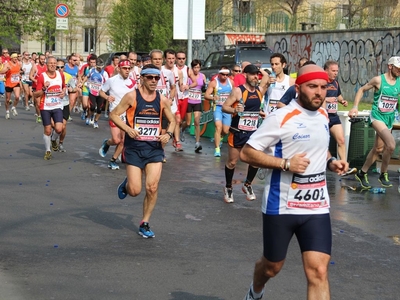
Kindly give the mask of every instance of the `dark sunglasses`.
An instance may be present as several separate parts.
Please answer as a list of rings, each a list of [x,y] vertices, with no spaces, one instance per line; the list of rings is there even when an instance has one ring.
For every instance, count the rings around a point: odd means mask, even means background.
[[[56,69],[64,68],[64,66],[56,66]]]
[[[144,76],[146,79],[151,80],[156,79],[154,80],[158,81],[160,80],[160,76],[157,76],[148,75]]]
[[[178,60],[185,60],[187,58],[183,58],[177,57]]]
[[[236,70],[234,69],[231,71],[236,72],[240,72],[240,70]]]
[[[133,68],[129,67],[121,67],[121,69],[126,70],[130,70]]]

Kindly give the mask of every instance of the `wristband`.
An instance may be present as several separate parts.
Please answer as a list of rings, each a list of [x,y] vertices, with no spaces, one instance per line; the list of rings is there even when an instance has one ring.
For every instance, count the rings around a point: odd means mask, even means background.
[[[285,172],[286,171],[287,171],[286,167],[287,163],[287,159],[282,159],[281,163],[280,164],[280,169]]]
[[[285,167],[285,171],[289,171],[290,167],[290,159],[286,159]]]
[[[331,162],[337,160],[337,158],[332,156],[332,157],[329,158],[327,162],[327,169],[331,170],[329,168],[329,166]]]
[[[173,133],[171,132],[165,132],[170,136],[171,140],[173,137]]]
[[[42,91],[45,92],[46,91],[46,87],[42,87]]]

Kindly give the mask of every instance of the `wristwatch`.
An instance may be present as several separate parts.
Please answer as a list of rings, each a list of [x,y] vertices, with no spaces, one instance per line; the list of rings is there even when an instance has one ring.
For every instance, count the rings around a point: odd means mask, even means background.
[[[171,140],[173,137],[173,133],[168,131],[166,133],[170,136]]]

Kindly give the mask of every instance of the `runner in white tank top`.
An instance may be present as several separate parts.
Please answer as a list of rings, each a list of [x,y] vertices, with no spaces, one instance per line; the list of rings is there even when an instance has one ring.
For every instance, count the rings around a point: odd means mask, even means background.
[[[276,76],[270,76],[271,80],[267,92],[268,99],[264,99],[267,101],[264,105],[264,113],[269,114],[277,109],[277,104],[286,91],[290,86],[294,84],[295,79],[283,73],[283,71],[286,66],[286,59],[281,53],[275,53],[271,56],[270,60],[272,71]]]

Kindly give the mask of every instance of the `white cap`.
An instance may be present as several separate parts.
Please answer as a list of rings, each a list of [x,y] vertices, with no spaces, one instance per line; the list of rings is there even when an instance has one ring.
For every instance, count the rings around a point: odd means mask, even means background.
[[[223,74],[229,74],[230,73],[229,69],[221,69],[221,71],[220,69],[218,73]]]
[[[390,58],[388,62],[388,65],[394,65],[396,67],[400,68],[400,57],[398,56],[394,56]]]

